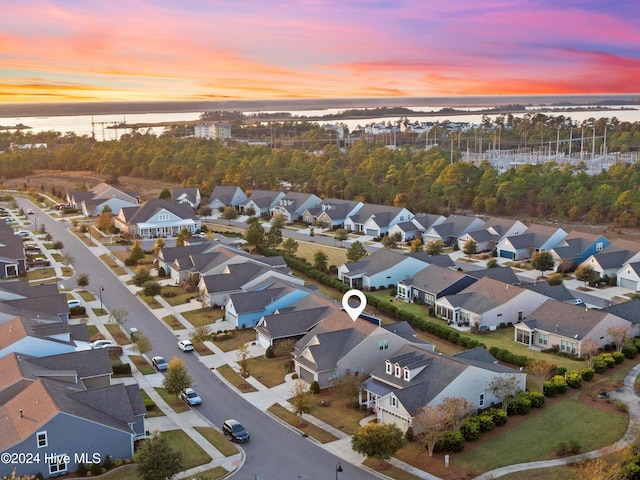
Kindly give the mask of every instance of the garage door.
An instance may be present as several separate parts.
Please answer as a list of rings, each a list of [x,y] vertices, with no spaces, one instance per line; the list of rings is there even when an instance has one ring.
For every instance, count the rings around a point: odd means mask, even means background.
[[[627,288],[633,290],[637,290],[638,288],[638,284],[639,283],[634,280],[622,278],[619,278],[619,281],[620,287]]]
[[[303,380],[309,383],[313,383],[315,379],[314,374],[310,371],[306,369],[303,367],[299,367],[299,377]]]
[[[374,236],[374,237],[378,235],[378,232],[376,230],[368,229],[366,231],[366,235],[370,236]]]
[[[514,253],[509,251],[504,250],[500,250],[499,252],[499,256],[500,258],[504,258],[513,259],[514,257]]]

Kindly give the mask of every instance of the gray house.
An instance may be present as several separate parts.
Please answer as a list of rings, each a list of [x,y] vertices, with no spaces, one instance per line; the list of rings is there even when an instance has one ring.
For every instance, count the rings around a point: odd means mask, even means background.
[[[284,197],[280,199],[276,205],[271,208],[271,216],[281,214],[287,221],[294,222],[301,219],[305,211],[316,207],[320,205],[322,201],[319,197],[313,194],[294,192],[288,192]]]
[[[247,197],[240,187],[236,186],[216,186],[211,194],[209,198],[208,203],[212,210],[220,210],[227,206],[232,206],[237,209],[246,202]]]
[[[431,306],[435,305],[436,300],[440,297],[457,293],[478,280],[467,274],[438,266],[433,264],[424,268],[408,279],[398,282],[397,287],[397,297],[406,301],[412,302],[417,300]]]
[[[194,187],[190,187],[188,188],[174,188],[172,192],[172,200],[176,203],[181,204],[185,204],[195,209],[200,205],[201,201],[201,195],[199,189]]]
[[[320,205],[311,208],[307,208],[302,215],[302,220],[309,225],[314,225],[321,222],[327,224],[332,229],[342,228],[347,217],[354,214],[363,206],[362,202],[329,198],[325,198]]]

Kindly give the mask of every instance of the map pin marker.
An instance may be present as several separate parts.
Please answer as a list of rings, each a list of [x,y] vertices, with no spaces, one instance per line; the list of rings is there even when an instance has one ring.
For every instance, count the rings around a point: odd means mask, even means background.
[[[347,291],[343,296],[342,301],[343,308],[354,322],[359,316],[365,308],[367,304],[366,296],[361,291],[354,289]],[[349,297],[358,297],[360,304],[356,307],[352,307],[349,303]]]

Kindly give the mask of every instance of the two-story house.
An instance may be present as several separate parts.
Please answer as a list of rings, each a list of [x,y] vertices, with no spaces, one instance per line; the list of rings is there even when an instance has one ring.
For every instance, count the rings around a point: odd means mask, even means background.
[[[152,238],[178,235],[184,228],[194,234],[201,229],[201,224],[190,207],[160,199],[152,199],[139,206],[122,208],[114,219],[115,225],[121,232],[143,238]]]

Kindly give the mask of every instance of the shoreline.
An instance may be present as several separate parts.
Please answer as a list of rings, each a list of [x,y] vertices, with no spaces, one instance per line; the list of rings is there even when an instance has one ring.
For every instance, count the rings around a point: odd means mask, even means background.
[[[438,97],[348,98],[320,99],[225,100],[205,101],[110,102],[52,103],[30,103],[0,104],[0,118],[94,115],[183,113],[213,111],[269,112],[274,111],[292,111],[342,109],[356,109],[386,107],[419,107],[428,106],[436,108],[470,108],[485,107],[489,108],[517,104],[532,106],[566,108],[582,106],[594,106],[594,112],[599,105],[625,104],[629,106],[640,104],[640,94],[613,94],[611,95],[560,95],[496,96]]]

